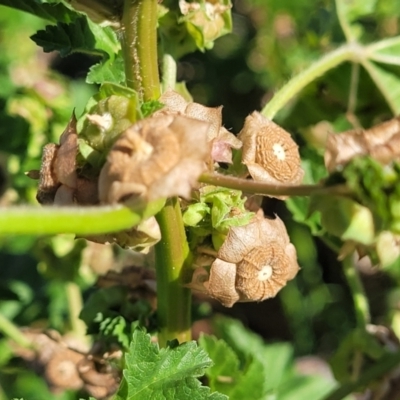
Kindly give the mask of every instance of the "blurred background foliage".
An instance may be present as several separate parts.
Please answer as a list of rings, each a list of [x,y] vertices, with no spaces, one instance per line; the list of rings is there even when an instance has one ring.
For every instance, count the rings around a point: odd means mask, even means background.
[[[332,0],[234,0],[233,5],[233,32],[217,40],[212,50],[185,55],[178,63],[178,81],[185,81],[195,101],[210,106],[223,105],[224,124],[229,129],[238,133],[246,116],[254,110],[260,110],[278,88],[320,56],[344,42]],[[49,142],[57,142],[73,111],[79,116],[89,98],[97,88],[84,82],[88,68],[97,61],[87,56],[74,54],[64,59],[53,53],[44,53],[28,37],[45,26],[44,21],[30,15],[0,6],[0,205],[35,203],[36,183],[25,175],[26,171],[39,168],[42,146]],[[281,201],[271,200],[263,204],[267,213],[279,213],[287,224],[291,238],[297,249],[301,272],[276,298],[257,304],[237,304],[230,310],[211,302],[212,309],[204,305],[204,299],[197,299],[197,313],[204,318],[204,314],[223,313],[239,319],[248,327],[271,343],[275,341],[290,341],[296,357],[314,354],[328,360],[355,324],[351,298],[335,254],[321,238],[311,235],[312,224],[308,226],[297,223]],[[78,322],[71,313],[81,306],[80,291],[88,298],[97,274],[106,271],[116,259],[117,267],[139,262],[134,254],[112,247],[104,249],[67,236],[45,238],[19,237],[0,237],[0,312],[19,326],[53,328],[65,334]],[[318,165],[323,165],[321,153],[324,134],[327,130],[340,131],[351,128],[356,124],[368,127],[391,116],[391,111],[366,72],[360,70],[357,104],[349,106],[352,66],[347,62],[311,84],[277,116],[276,121],[294,134],[309,162],[313,162],[313,173],[318,175]],[[31,372],[14,356],[5,339],[0,337],[0,400],[10,399],[14,394],[27,399],[79,399],[77,393],[51,394],[41,379]],[[394,268],[380,272],[359,262],[359,268],[367,291],[374,323],[391,325],[400,334],[399,323],[400,273]],[[399,34],[400,9],[396,0],[377,0],[374,13],[358,22],[364,26],[366,43]],[[300,201],[288,204],[292,212],[305,213]],[[75,330],[84,330],[84,326],[74,326]],[[195,329],[203,327],[197,321]],[[203,319],[209,330],[210,324]],[[392,72],[399,73],[394,66]]]

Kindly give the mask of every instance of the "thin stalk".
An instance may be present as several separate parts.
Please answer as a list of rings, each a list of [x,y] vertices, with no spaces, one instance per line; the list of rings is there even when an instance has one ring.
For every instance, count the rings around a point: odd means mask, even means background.
[[[177,72],[177,66],[176,62],[172,56],[172,55],[167,53],[163,55],[162,85],[162,91],[164,92],[169,89],[173,89],[175,88]]]
[[[18,345],[25,348],[33,348],[31,341],[22,333],[20,329],[16,326],[2,314],[0,312],[0,331],[6,336],[13,341]]]
[[[351,193],[345,185],[339,185],[328,187],[324,187],[317,185],[280,185],[268,184],[261,182],[257,182],[252,180],[244,179],[226,175],[211,173],[204,173],[199,177],[199,182],[217,186],[220,186],[245,192],[266,195],[298,196],[308,196],[313,194],[326,195],[347,195]]]
[[[354,115],[355,113],[356,108],[357,104],[357,98],[359,82],[360,68],[360,64],[356,63],[353,62],[352,64],[351,79],[350,90],[348,102],[347,113]]]
[[[87,341],[86,330],[86,326],[84,322],[78,317],[83,307],[82,293],[78,285],[74,282],[66,282],[66,291],[71,329],[72,333],[76,335],[80,339],[86,342]]]
[[[336,13],[338,17],[339,23],[345,36],[347,42],[350,42],[355,40],[354,36],[347,18],[347,13],[345,9],[346,6],[345,6],[344,2],[340,0],[336,0],[335,2],[336,8]]]
[[[365,329],[366,325],[370,323],[370,315],[368,303],[361,280],[360,279],[358,272],[355,267],[351,256],[346,256],[342,262],[343,270],[344,274],[352,296],[354,305],[354,309],[356,320],[357,327],[361,329]]]
[[[158,70],[157,53],[157,0],[125,0],[124,5],[122,21],[123,33],[121,43],[123,51],[125,67],[126,81],[127,86],[136,90],[141,98],[145,101],[156,99],[160,96],[160,86]]]
[[[398,352],[393,354],[394,353],[387,354],[381,357],[377,363],[368,369],[358,378],[356,382],[347,383],[335,389],[329,394],[323,400],[340,400],[353,393],[365,387],[372,382],[376,382],[379,378],[383,377],[398,366],[400,362],[400,352]]]
[[[184,229],[179,201],[176,197],[167,201],[166,205],[156,216],[161,232],[162,240],[155,245],[157,281],[157,298],[158,306],[157,311],[159,323],[159,333],[158,337],[160,346],[165,346],[168,340],[178,339],[180,343],[191,340],[191,294],[190,290],[182,286],[189,281],[190,269],[190,253]]]
[[[364,58],[365,49],[357,43],[349,43],[329,53],[292,79],[276,93],[270,102],[268,102],[261,112],[262,114],[272,120],[279,111],[296,95],[309,84],[333,68],[344,62],[349,61],[359,62],[360,59]]]

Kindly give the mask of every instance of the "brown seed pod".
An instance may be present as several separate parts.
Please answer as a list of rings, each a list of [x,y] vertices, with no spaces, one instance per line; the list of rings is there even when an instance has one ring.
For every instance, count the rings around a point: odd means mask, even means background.
[[[58,145],[51,143],[46,145],[43,150],[41,168],[39,174],[39,185],[37,195],[38,202],[42,204],[70,205],[75,203],[82,204],[95,204],[98,202],[97,183],[77,176],[76,156],[78,151],[78,147],[76,127],[76,119],[74,114],[60,138],[60,144]],[[35,171],[31,171],[28,176],[36,177]]]
[[[86,356],[69,349],[61,349],[57,352],[55,352],[45,367],[45,377],[50,387],[57,391],[61,390],[70,389],[76,390],[83,387],[83,381],[80,376],[77,369],[77,364]]]
[[[172,90],[167,90],[158,100],[166,106],[162,109],[158,111],[153,115],[161,115],[180,114],[198,120],[206,122],[210,124],[207,134],[207,141],[212,144],[211,157],[213,161],[231,163],[232,161],[232,148],[239,149],[242,145],[241,141],[233,134],[225,129],[222,125],[222,106],[213,108],[204,106],[198,103],[188,102],[178,93]]]
[[[343,166],[348,163],[351,159],[359,155],[369,155],[382,164],[387,164],[400,158],[400,116],[390,120],[374,126],[369,129],[355,129],[336,134],[329,135],[327,140],[324,158],[325,158],[325,165],[328,171],[333,171],[338,167]]]
[[[232,307],[234,303],[238,302],[240,300],[240,296],[235,286],[236,274],[236,265],[232,263],[226,262],[220,259],[216,259],[213,264],[210,273],[209,281],[205,285],[209,295],[217,300],[226,307]]]
[[[271,242],[268,246],[255,248],[250,251],[237,266],[236,289],[248,299],[252,301],[261,301],[268,298],[274,297],[282,287],[286,285],[286,282],[294,277],[298,270],[297,264],[291,263],[288,256],[285,251],[287,249],[277,242]]]
[[[280,289],[286,285],[287,281],[293,279],[299,270],[295,248],[290,242],[283,222],[277,217],[273,220],[257,217],[249,224],[238,227],[231,227],[225,241],[218,252],[218,258],[212,263],[208,282],[203,285],[210,296],[218,300],[226,307],[230,307],[236,302],[261,301],[276,295]]]
[[[301,167],[301,162],[297,145],[293,140],[290,134],[270,120],[257,112],[254,112],[246,118],[244,126],[238,137],[243,143],[242,161],[247,167],[251,176],[255,180],[273,184],[297,184],[301,183],[304,173]]]
[[[207,140],[208,123],[177,115],[160,115],[142,120],[125,131],[116,142],[109,153],[107,161],[100,174],[99,181],[99,192],[100,200],[105,203],[114,203],[128,199],[133,200],[138,199],[152,200],[174,196],[190,197],[191,189],[195,184],[198,177],[205,169],[205,162],[209,156],[210,150]]]

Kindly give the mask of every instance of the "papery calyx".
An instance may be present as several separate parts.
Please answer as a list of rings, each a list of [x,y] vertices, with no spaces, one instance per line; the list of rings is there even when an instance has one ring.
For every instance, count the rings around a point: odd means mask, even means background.
[[[246,165],[250,174],[254,180],[272,184],[297,184],[301,183],[304,173],[301,167],[301,161],[297,145],[288,132],[258,112],[254,112],[246,118],[244,126],[237,137],[243,142],[242,159],[242,163]]]
[[[137,200],[148,201],[175,196],[190,197],[191,190],[196,183],[199,176],[206,168],[206,162],[210,153],[210,147],[207,141],[207,134],[209,127],[209,123],[178,115],[156,115],[140,121],[129,128],[120,136],[108,154],[107,161],[101,171],[99,179],[99,192],[100,200],[104,203],[114,203],[127,200]]]
[[[217,257],[211,266],[209,273],[208,280],[202,276],[203,283],[198,281],[196,286],[191,286],[196,290],[202,285],[207,293],[227,307],[231,307],[234,303],[239,302],[261,301],[275,296],[286,284],[290,280],[294,278],[299,269],[296,251],[287,234],[285,226],[279,218],[269,219],[257,216],[247,225],[236,227],[231,227],[225,241],[217,253]]]
[[[243,144],[237,137],[222,126],[222,106],[214,108],[204,106],[198,103],[188,102],[178,93],[172,90],[167,90],[158,100],[166,106],[162,109],[158,111],[153,115],[158,115],[179,114],[202,121],[208,122],[210,125],[207,135],[207,141],[212,144],[211,153],[211,157],[213,161],[219,162],[232,163],[232,149],[239,149]]]

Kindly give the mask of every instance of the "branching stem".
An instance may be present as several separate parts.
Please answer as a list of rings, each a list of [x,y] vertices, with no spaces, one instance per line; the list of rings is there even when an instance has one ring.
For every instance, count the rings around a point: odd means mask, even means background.
[[[357,43],[353,42],[342,46],[326,55],[299,74],[292,79],[275,94],[271,101],[268,102],[261,112],[265,116],[270,119],[273,119],[278,112],[296,95],[309,84],[333,68],[344,62],[349,61],[359,62],[365,57],[366,51],[362,46]]]

